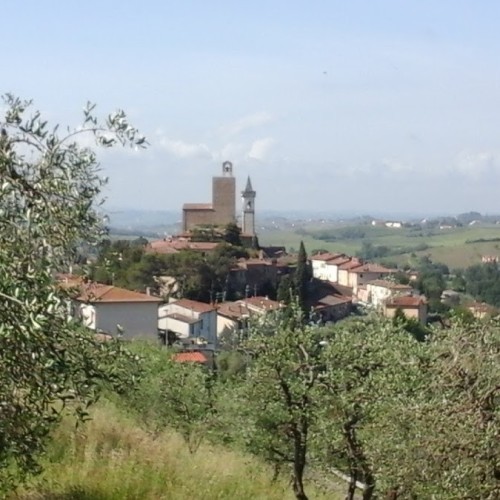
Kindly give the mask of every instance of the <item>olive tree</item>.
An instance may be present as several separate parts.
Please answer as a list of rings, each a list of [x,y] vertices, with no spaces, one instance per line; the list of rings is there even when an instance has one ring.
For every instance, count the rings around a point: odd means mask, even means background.
[[[54,278],[56,271],[65,270],[82,242],[96,242],[102,232],[97,204],[100,191],[104,183],[95,153],[83,144],[82,136],[91,137],[99,146],[110,147],[116,144],[143,146],[147,143],[127,121],[125,114],[120,110],[101,122],[95,115],[95,107],[89,104],[84,108],[82,124],[74,129],[52,126],[27,102],[8,94],[4,98],[4,117],[0,118],[0,379],[0,488],[7,488],[24,474],[38,471],[37,459],[54,424],[58,421],[67,402],[72,401],[71,407],[83,416],[85,409],[97,396],[100,380],[119,380],[119,368],[109,363],[113,358],[120,357],[121,346],[114,344],[97,344],[88,333],[68,317],[69,296],[57,287]]]
[[[277,471],[283,467],[289,467],[292,473],[292,484],[295,497],[300,500],[307,500],[303,479],[308,460],[308,449],[311,431],[315,421],[317,411],[316,388],[320,371],[321,332],[318,328],[304,325],[302,313],[298,305],[292,305],[291,315],[284,312],[266,316],[255,322],[250,327],[249,338],[244,347],[252,359],[249,365],[241,396],[240,408],[244,415],[244,430],[248,448],[275,465]]]

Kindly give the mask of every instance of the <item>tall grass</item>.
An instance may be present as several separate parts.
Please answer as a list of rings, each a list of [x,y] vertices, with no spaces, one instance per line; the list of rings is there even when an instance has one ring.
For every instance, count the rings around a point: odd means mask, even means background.
[[[203,444],[196,453],[190,454],[181,438],[167,429],[155,437],[139,427],[133,417],[124,414],[109,402],[103,402],[93,410],[92,420],[76,430],[72,420],[65,421],[54,435],[53,442],[44,459],[45,472],[9,498],[20,500],[88,500],[167,499],[171,500],[252,499],[280,500],[293,498],[287,478],[272,482],[272,472],[258,460],[218,447]],[[334,499],[331,492],[323,494],[309,487],[311,498]]]

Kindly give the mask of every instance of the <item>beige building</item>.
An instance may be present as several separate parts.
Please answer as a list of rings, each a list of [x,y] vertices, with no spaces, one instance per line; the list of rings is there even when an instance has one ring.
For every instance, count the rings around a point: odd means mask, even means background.
[[[146,338],[152,340],[158,340],[158,309],[161,299],[148,295],[113,286],[96,283],[84,283],[80,282],[74,287],[80,291],[72,305],[73,316],[81,320],[85,326],[100,333],[105,333],[114,336],[120,336],[126,339],[139,338]]]
[[[338,265],[338,278],[337,282],[342,286],[347,287],[352,287],[351,282],[350,271],[353,269],[362,265],[362,263],[359,259],[355,258],[351,258],[348,261]]]
[[[231,162],[227,161],[222,164],[222,175],[213,177],[212,182],[212,203],[188,203],[183,205],[183,231],[185,232],[198,226],[207,225],[224,226],[232,222],[236,222],[235,204],[236,202],[236,184],[233,175],[233,166]]]
[[[386,302],[384,312],[386,317],[393,318],[398,309],[402,311],[406,317],[416,319],[425,325],[427,322],[428,307],[426,298],[423,296],[400,296],[398,297],[393,297]]]
[[[185,299],[179,299],[160,306],[158,318],[158,329],[169,339],[174,336],[183,343],[188,344],[194,344],[198,342],[205,342],[212,347],[216,347],[217,315],[216,310],[213,305],[193,300]]]
[[[357,288],[375,280],[387,278],[393,271],[378,264],[371,263],[367,263],[349,269],[347,273],[348,277],[347,278],[348,283],[346,286],[352,287],[355,294],[357,289]]]

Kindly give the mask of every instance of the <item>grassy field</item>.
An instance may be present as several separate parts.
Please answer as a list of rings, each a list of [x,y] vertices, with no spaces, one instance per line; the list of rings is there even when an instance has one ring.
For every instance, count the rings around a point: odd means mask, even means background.
[[[167,430],[158,436],[153,436],[138,426],[134,419],[122,413],[112,403],[101,403],[93,412],[93,419],[80,429],[75,429],[73,421],[66,421],[57,432],[53,444],[44,460],[45,472],[8,499],[15,500],[184,500],[239,499],[284,500],[293,498],[289,481],[285,478],[272,482],[272,471],[256,459],[221,448],[203,444],[196,453],[190,454],[179,436]],[[307,489],[311,499],[336,500],[344,497],[334,492],[321,492],[312,485]]]
[[[293,247],[297,250],[302,239],[309,253],[317,249],[341,252],[353,255],[360,250],[364,241],[377,245],[387,246],[391,249],[408,250],[400,255],[391,255],[386,259],[402,264],[409,260],[411,253],[418,255],[429,255],[433,261],[445,263],[452,268],[465,267],[480,262],[483,255],[500,255],[500,241],[491,241],[466,243],[475,240],[488,240],[500,238],[500,226],[467,226],[458,228],[428,231],[417,231],[405,228],[395,229],[360,225],[351,227],[362,234],[360,238],[344,238],[346,228],[339,228],[327,227],[321,230],[306,230],[306,234],[301,234],[291,231],[268,231],[259,235],[259,241],[263,244],[283,245],[289,249]],[[327,241],[318,238],[325,232],[332,235],[335,241]],[[427,249],[419,251],[414,249],[423,244],[428,245]]]

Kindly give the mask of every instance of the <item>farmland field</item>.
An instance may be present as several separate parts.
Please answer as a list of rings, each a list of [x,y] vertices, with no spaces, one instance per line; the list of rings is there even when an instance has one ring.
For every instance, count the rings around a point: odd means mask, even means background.
[[[270,231],[262,232],[259,236],[259,241],[264,245],[269,244],[286,246],[289,250],[298,248],[302,239],[308,252],[320,249],[340,252],[352,255],[361,250],[363,243],[370,243],[375,246],[383,246],[389,248],[389,254],[384,259],[401,265],[411,260],[412,254],[418,255],[429,255],[433,261],[445,263],[452,268],[464,267],[481,262],[481,257],[487,255],[500,256],[500,225],[465,226],[447,229],[394,228],[378,227],[367,225],[357,225],[345,227],[324,227],[320,229],[304,227],[295,231]]]

